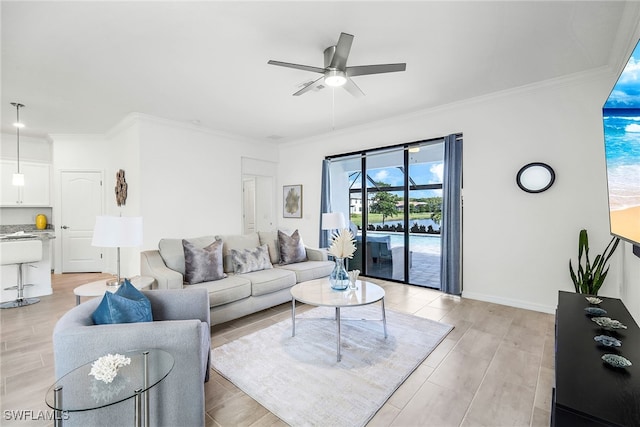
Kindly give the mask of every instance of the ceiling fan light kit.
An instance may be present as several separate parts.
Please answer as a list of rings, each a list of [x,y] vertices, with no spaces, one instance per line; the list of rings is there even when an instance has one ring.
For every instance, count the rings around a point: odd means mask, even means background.
[[[354,66],[348,67],[347,62],[354,36],[346,33],[341,33],[338,41],[336,45],[326,48],[323,53],[324,57],[324,68],[277,61],[269,59],[268,64],[317,73],[322,74],[322,76],[307,85],[292,95],[298,96],[313,90],[320,90],[326,86],[333,87],[342,87],[353,96],[358,97],[363,96],[364,92],[358,87],[352,79],[352,77],[356,76],[406,71],[406,63]]]
[[[330,70],[325,73],[324,80],[325,84],[331,87],[339,87],[344,85],[347,81],[345,72],[338,70]]]

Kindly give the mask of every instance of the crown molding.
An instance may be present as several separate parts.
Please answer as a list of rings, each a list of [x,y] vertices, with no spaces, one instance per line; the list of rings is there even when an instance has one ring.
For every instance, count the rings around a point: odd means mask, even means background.
[[[279,143],[278,147],[288,147],[325,141],[329,138],[337,137],[397,124],[426,116],[432,115],[510,97],[516,95],[523,95],[545,89],[567,87],[612,77],[612,68],[608,65],[592,69],[558,77],[486,94],[429,108],[421,109],[387,118],[327,132],[300,139]],[[450,133],[456,133],[458,129]],[[422,140],[430,136],[424,136]]]
[[[123,121],[129,119],[134,120],[137,122],[144,122],[171,127],[179,129],[203,133],[220,138],[232,140],[239,142],[275,145],[275,143],[242,136],[213,129],[200,125],[168,119],[143,113],[139,113],[130,113]]]

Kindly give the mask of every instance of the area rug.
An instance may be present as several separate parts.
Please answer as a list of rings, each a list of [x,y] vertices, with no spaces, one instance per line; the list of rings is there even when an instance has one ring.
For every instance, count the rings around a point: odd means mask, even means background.
[[[216,348],[212,350],[212,364],[214,369],[290,426],[364,426],[393,393],[454,327],[449,325],[387,309],[388,338],[384,338],[383,326],[381,320],[360,320],[365,319],[382,319],[379,304],[342,309],[341,336],[342,361],[336,361],[336,326],[332,317],[336,309],[325,307],[314,308],[296,317],[296,337],[291,336],[291,319],[286,320]]]

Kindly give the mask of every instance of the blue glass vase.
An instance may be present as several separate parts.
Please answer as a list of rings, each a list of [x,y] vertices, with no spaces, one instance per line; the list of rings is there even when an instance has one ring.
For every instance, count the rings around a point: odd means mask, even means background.
[[[348,288],[349,284],[349,279],[348,274],[345,267],[345,258],[341,258],[335,257],[335,263],[334,268],[329,277],[330,284],[332,289],[337,290],[344,290]]]

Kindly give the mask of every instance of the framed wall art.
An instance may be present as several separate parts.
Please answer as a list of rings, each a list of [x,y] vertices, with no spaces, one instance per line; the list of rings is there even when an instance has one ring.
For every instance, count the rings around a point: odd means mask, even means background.
[[[302,185],[287,185],[283,187],[283,218],[302,218]]]

